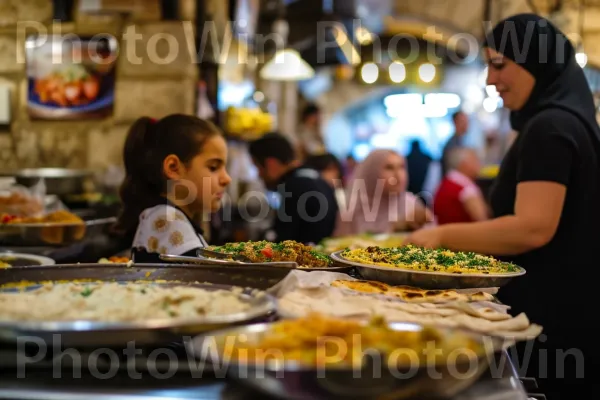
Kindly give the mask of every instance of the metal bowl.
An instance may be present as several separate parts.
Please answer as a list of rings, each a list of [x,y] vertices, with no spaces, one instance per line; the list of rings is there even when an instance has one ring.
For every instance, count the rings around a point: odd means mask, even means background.
[[[0,225],[0,243],[5,245],[22,246],[63,246],[72,244],[86,240],[97,236],[103,233],[117,221],[115,217],[84,221],[84,223],[35,223],[13,224],[4,224]]]
[[[341,254],[344,250],[332,253],[331,258],[338,263],[356,267],[361,276],[366,279],[378,281],[393,285],[404,285],[417,287],[427,289],[457,289],[476,288],[501,287],[505,285],[514,278],[524,275],[527,271],[519,266],[519,272],[502,274],[460,273],[430,272],[406,269],[394,267],[388,267],[364,264],[351,261],[344,258]]]
[[[269,394],[288,399],[328,399],[340,397],[358,399],[396,399],[449,398],[471,386],[488,368],[490,358],[501,349],[501,341],[496,338],[488,337],[468,332],[464,332],[482,345],[485,350],[481,356],[472,355],[468,360],[460,357],[460,362],[449,364],[416,365],[390,369],[376,357],[365,357],[365,365],[359,369],[348,367],[322,368],[306,366],[293,362],[279,362],[256,364],[240,364],[224,357],[226,345],[235,345],[231,338],[245,334],[244,343],[257,343],[274,324],[258,324],[219,331],[196,338],[187,344],[188,353],[205,362],[217,371],[225,372],[244,383]],[[421,325],[410,323],[392,323],[388,326],[397,331],[417,331],[423,329]],[[459,331],[441,328],[442,332],[455,333]]]
[[[47,266],[56,264],[54,260],[50,258],[37,255],[29,254],[24,254],[7,251],[5,252],[0,252],[0,261],[11,265],[11,267],[18,267],[41,266],[45,265]]]
[[[203,332],[219,329],[238,324],[254,321],[259,318],[268,316],[276,311],[276,302],[274,298],[263,292],[259,292],[253,289],[245,289],[238,297],[243,301],[249,303],[251,307],[249,311],[188,319],[167,319],[130,322],[109,322],[78,320],[72,321],[0,321],[0,340],[5,342],[48,344],[61,344],[65,346],[80,347],[113,346],[123,346],[132,341],[137,345],[164,344],[187,337],[191,337]],[[211,291],[220,290],[233,290],[234,286],[225,285],[177,283],[152,283],[167,287],[184,286],[191,286]],[[34,284],[24,288],[3,288],[1,292],[11,292],[38,288],[40,284]]]
[[[93,176],[93,171],[84,170],[55,168],[40,168],[36,169],[32,168],[30,169],[24,169],[0,173],[1,176],[13,176],[18,184],[27,187],[31,187],[38,183],[40,179],[44,179],[47,194],[52,194],[62,196],[73,194],[80,194],[85,192],[85,181]]]

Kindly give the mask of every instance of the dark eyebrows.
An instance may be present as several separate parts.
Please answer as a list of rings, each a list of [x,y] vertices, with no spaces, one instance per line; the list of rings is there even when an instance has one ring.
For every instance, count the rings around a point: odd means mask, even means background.
[[[211,164],[219,166],[221,166],[225,164],[225,162],[223,159],[219,158],[213,158],[206,161],[206,164]]]

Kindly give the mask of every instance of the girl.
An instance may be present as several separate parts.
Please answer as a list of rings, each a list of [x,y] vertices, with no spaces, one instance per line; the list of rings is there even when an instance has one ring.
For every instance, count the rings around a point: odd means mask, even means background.
[[[124,208],[117,224],[118,231],[126,237],[134,248],[143,248],[150,253],[181,255],[195,255],[196,250],[207,245],[202,236],[202,231],[194,221],[204,213],[218,211],[226,186],[232,181],[225,169],[227,158],[227,146],[219,130],[211,123],[191,116],[181,115],[172,115],[157,121],[145,116],[136,121],[128,134],[124,149],[124,160],[126,176],[120,192]]]
[[[433,214],[426,207],[416,196],[406,190],[408,178],[405,159],[393,150],[374,150],[356,169],[347,189],[345,205],[341,210],[335,236],[357,235],[366,233],[379,234],[418,228],[434,220]]]

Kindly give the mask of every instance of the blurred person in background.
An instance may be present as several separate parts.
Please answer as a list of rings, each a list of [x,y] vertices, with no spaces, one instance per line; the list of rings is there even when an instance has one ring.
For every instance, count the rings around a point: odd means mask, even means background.
[[[447,159],[449,171],[442,181],[436,193],[434,200],[434,212],[439,225],[451,223],[482,221],[488,219],[489,214],[485,200],[481,191],[475,182],[481,168],[480,160],[475,150],[469,148],[459,147],[450,151]]]
[[[406,158],[409,176],[407,191],[414,193],[422,193],[424,186],[432,160],[430,156],[423,152],[421,146],[421,142],[418,138],[411,142],[411,149]]]
[[[293,147],[283,135],[276,133],[270,133],[251,143],[249,147],[249,152],[261,178],[269,190],[277,192],[281,198],[281,205],[277,213],[274,227],[275,237],[274,241],[294,240],[303,243],[318,243],[323,239],[332,235],[335,227],[338,207],[333,187],[320,176],[319,172],[309,168],[301,167],[295,156]]]
[[[441,163],[442,171],[442,176],[446,176],[448,172],[447,167],[446,169],[448,155],[450,151],[454,148],[463,146],[464,138],[468,131],[469,127],[469,119],[467,115],[463,111],[459,111],[454,113],[452,117],[454,125],[454,134],[448,141],[444,147],[442,153]]]
[[[344,184],[348,183],[350,180],[353,173],[355,169],[358,164],[356,160],[352,154],[348,154],[345,161],[343,178],[344,180]]]
[[[511,126],[518,134],[503,161],[489,198],[495,219],[467,224],[451,224],[415,232],[407,241],[422,246],[488,254],[526,268],[527,274],[513,280],[498,293],[500,300],[509,305],[514,315],[525,312],[529,320],[544,327],[543,336],[530,343],[518,343],[519,361],[527,370],[526,374],[537,379],[541,391],[550,399],[576,399],[599,390],[600,354],[596,330],[591,328],[600,322],[597,314],[588,308],[597,303],[597,281],[595,277],[600,219],[600,135],[593,98],[585,75],[575,58],[576,51],[568,38],[549,21],[533,14],[521,14],[502,21],[487,35],[484,44],[485,57],[489,68],[487,84],[496,86],[506,108],[511,110]],[[567,294],[572,287],[578,295]]]
[[[343,169],[342,165],[335,155],[328,153],[324,153],[326,154],[309,156],[304,163],[305,167],[314,169],[320,173],[322,178],[326,181],[333,187],[339,186],[341,183],[343,175]]]
[[[358,165],[346,190],[346,207],[341,209],[335,236],[342,236],[368,233],[380,234],[419,228],[434,220],[432,212],[413,194],[407,191],[408,176],[405,159],[395,151],[386,149],[379,149],[370,153],[363,162]]]
[[[324,154],[326,151],[322,135],[321,126],[321,111],[317,105],[309,104],[303,110],[301,118],[301,124],[299,128],[297,138],[300,157],[304,159],[312,155]]]
[[[328,153],[321,155],[309,156],[304,163],[304,167],[313,169],[319,172],[322,178],[331,185],[335,192],[338,206],[345,204],[345,194],[343,180],[343,167],[339,160],[332,153]]]

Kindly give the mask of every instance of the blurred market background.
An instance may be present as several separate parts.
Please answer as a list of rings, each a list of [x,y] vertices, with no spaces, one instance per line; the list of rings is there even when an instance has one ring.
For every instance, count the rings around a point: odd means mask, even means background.
[[[508,116],[494,87],[485,86],[486,69],[477,48],[485,30],[506,16],[528,11],[548,17],[568,35],[578,49],[578,61],[585,72],[592,90],[599,99],[600,31],[600,0],[466,0],[462,1],[338,0],[151,0],[128,2],[113,0],[3,0],[0,6],[0,169],[19,183],[33,185],[39,176],[45,176],[46,191],[82,215],[96,218],[116,215],[119,205],[117,190],[123,178],[122,147],[131,122],[144,115],[158,118],[175,113],[191,114],[213,120],[223,129],[229,142],[231,184],[227,201],[235,209],[243,199],[245,208],[259,207],[262,199],[243,197],[252,190],[264,191],[247,152],[247,142],[275,129],[297,144],[303,127],[302,110],[312,104],[320,110],[319,128],[327,151],[342,160],[360,161],[375,148],[391,148],[407,156],[415,139],[423,152],[438,164],[443,147],[454,132],[453,113],[463,111],[470,121],[465,144],[476,149],[484,164],[479,185],[486,190],[512,138]],[[49,60],[70,45],[51,46],[52,40],[44,40],[45,33],[88,38],[99,35],[105,38],[97,60],[82,60],[95,67],[86,71],[72,64],[64,74],[82,79],[84,90],[60,96],[44,76]],[[211,218],[213,242],[259,238],[269,221],[237,221],[235,210],[232,218]],[[274,40],[263,40],[274,33],[281,41],[277,54]],[[278,201],[269,195],[263,200],[273,205]],[[276,65],[284,58],[286,69]],[[46,106],[54,98],[54,107]]]

